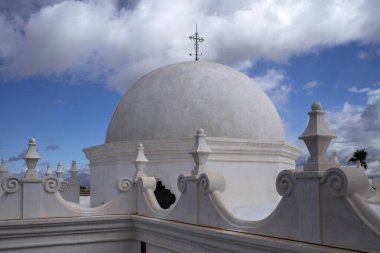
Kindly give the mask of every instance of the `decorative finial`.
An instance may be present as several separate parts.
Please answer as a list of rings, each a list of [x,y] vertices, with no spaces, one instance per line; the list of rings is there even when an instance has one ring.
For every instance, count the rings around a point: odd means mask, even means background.
[[[313,104],[312,102],[311,109],[313,111],[321,111],[322,109],[322,105],[320,103],[316,102],[314,102]]]
[[[71,166],[69,172],[71,176],[70,181],[72,183],[77,183],[77,172],[78,174],[77,164],[76,160],[73,160],[71,164]]]
[[[199,175],[207,170],[207,166],[206,163],[208,159],[208,157],[212,152],[206,141],[206,137],[205,133],[203,129],[198,129],[195,138],[195,142],[193,147],[189,154],[191,154],[193,158],[195,163],[195,167],[192,171],[192,175],[194,176]]]
[[[303,134],[298,138],[304,141],[310,154],[310,156],[304,166],[304,171],[319,171],[326,170],[336,165],[332,162],[328,161],[326,154],[325,154],[331,140],[331,139],[336,137],[329,129],[325,121],[324,116],[325,112],[322,111],[322,107],[320,103],[313,103],[311,107],[312,111],[308,113],[309,115],[309,121],[307,126]]]
[[[35,169],[36,166],[38,161],[40,158],[39,154],[37,153],[36,146],[36,140],[33,138],[32,138],[29,140],[27,153],[25,154],[24,159],[26,163],[27,167],[27,170],[25,174],[25,178],[38,178],[38,175],[36,170]]]
[[[63,174],[64,172],[62,166],[60,162],[59,161],[57,165],[56,174],[57,176],[60,181],[63,181]]]
[[[332,161],[330,162],[334,163],[335,167],[339,167],[337,168],[341,167],[341,164],[338,158],[336,150],[333,150],[332,155]]]
[[[77,172],[78,171],[77,167],[77,163],[76,160],[72,160],[71,167],[70,168],[70,172]]]
[[[201,53],[199,53],[199,43],[203,42],[204,41],[203,37],[200,37],[197,31],[197,23],[196,25],[196,31],[194,35],[189,36],[189,39],[193,41],[194,41],[195,58],[195,61],[197,61],[199,60],[199,56],[203,54]],[[194,54],[192,53],[188,54],[191,56],[194,56]]]
[[[46,172],[45,170],[45,175],[48,176],[52,175],[53,173],[51,167],[50,162],[48,162]]]
[[[5,177],[7,174],[6,161],[5,159],[1,159],[0,175],[0,177]]]
[[[138,178],[146,175],[144,171],[146,164],[147,163],[149,162],[147,158],[145,157],[143,144],[141,143],[140,142],[137,146],[137,156],[135,161],[134,162],[136,170],[136,172],[134,176],[134,182],[137,182]]]

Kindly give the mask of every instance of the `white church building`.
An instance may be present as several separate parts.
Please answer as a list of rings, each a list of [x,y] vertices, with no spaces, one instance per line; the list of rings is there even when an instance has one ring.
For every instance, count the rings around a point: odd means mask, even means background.
[[[192,61],[170,65],[156,70],[144,76],[123,96],[114,113],[108,127],[105,144],[83,150],[90,162],[91,174],[92,206],[97,206],[108,201],[117,194],[117,189],[109,187],[120,177],[134,178],[135,169],[132,161],[136,158],[136,143],[143,143],[149,163],[146,167],[146,173],[159,179],[178,196],[177,175],[190,173],[189,169],[194,167],[193,160],[189,154],[194,142],[194,135],[197,129],[203,128],[207,135],[207,141],[212,151],[208,161],[208,169],[213,172],[220,172],[225,176],[226,184],[241,187],[228,187],[224,193],[225,200],[235,207],[250,204],[260,204],[279,200],[273,181],[281,170],[294,168],[294,162],[300,152],[294,147],[285,142],[284,131],[280,117],[270,100],[257,84],[247,76],[226,66],[209,62]],[[252,193],[258,196],[252,199]]]
[[[35,168],[39,158],[34,138],[30,140],[25,158],[28,169],[23,179],[8,175],[5,162],[0,167],[0,252],[129,252],[134,253],[219,252],[380,252],[380,181],[370,182],[361,166],[342,167],[337,161],[326,156],[326,151],[333,136],[325,122],[322,107],[319,103],[312,103],[308,126],[300,136],[311,154],[303,170],[295,170],[295,160],[301,151],[286,142],[282,122],[272,102],[254,81],[243,74],[224,65],[203,61],[179,63],[160,68],[144,76],[133,85],[120,101],[109,124],[104,144],[83,149],[90,163],[91,177],[91,208],[80,205],[75,163],[70,170],[72,176],[70,182],[63,181],[61,170],[54,176],[48,169],[45,177],[39,178]]]

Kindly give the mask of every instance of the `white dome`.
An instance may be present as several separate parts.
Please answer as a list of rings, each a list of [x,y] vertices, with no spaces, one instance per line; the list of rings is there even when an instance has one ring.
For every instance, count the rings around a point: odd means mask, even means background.
[[[123,96],[115,111],[108,127],[106,142],[112,142],[172,138],[193,137],[197,129],[203,128],[209,137],[222,137],[250,139],[265,142],[284,142],[284,135],[282,123],[278,114],[269,98],[254,81],[245,75],[229,67],[214,63],[202,61],[192,61],[175,64],[160,68],[146,75],[136,82],[132,88]]]

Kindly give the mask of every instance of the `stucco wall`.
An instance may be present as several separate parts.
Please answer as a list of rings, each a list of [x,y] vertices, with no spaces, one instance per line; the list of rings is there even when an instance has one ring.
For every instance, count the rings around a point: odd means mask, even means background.
[[[223,193],[227,202],[232,206],[249,205],[254,205],[266,202],[276,202],[279,198],[275,186],[275,180],[279,171],[286,169],[294,169],[294,162],[299,153],[298,149],[285,143],[261,143],[246,139],[207,137],[207,141],[213,151],[208,160],[208,166],[210,170],[220,172],[224,175],[227,186],[226,191]],[[133,163],[136,158],[136,142],[119,142],[94,147],[83,150],[90,161],[91,177],[91,206],[95,207],[108,201],[119,193],[115,185],[118,178],[123,177],[133,178],[136,170]],[[177,179],[180,174],[189,174],[194,167],[194,162],[189,152],[194,144],[194,138],[185,138],[183,139],[170,139],[143,141],[146,156],[149,161],[145,169],[146,175],[159,178],[178,198]],[[246,195],[242,194],[241,189],[245,189]]]
[[[141,241],[146,242],[147,253],[191,253],[254,252],[277,252],[336,252],[355,252],[336,248],[298,242],[219,229],[193,225],[183,223],[133,215],[114,215],[83,218],[65,218],[0,221],[0,251],[10,253],[22,252],[27,253],[53,253],[81,252],[102,253],[106,252],[119,253],[139,253]]]

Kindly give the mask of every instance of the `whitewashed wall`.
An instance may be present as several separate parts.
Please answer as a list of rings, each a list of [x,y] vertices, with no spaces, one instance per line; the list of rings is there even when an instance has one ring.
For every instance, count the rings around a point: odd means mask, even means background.
[[[273,238],[198,226],[143,217],[124,215],[117,216],[77,218],[61,218],[45,220],[24,220],[0,222],[0,251],[8,253],[65,253],[69,252],[96,253],[110,252],[115,253],[140,253],[141,240],[145,242],[147,253],[227,253],[235,252],[266,253],[328,252],[332,253],[349,252],[342,249]]]
[[[228,186],[224,194],[225,198],[232,206],[253,205],[280,200],[276,191],[274,182],[279,171],[287,169],[295,169],[295,160],[300,151],[296,148],[285,143],[259,143],[252,140],[227,138],[206,137],[213,152],[209,157],[208,164],[210,171],[217,171],[224,175]],[[136,153],[136,142],[120,142],[118,143],[110,143],[85,149],[86,157],[90,160],[91,178],[91,206],[95,207],[105,203],[118,195],[118,191],[113,185],[118,178],[123,177],[132,178],[135,173],[134,161]],[[194,138],[183,138],[185,139],[153,140],[143,142],[146,155],[149,160],[145,170],[148,175],[158,178],[178,197],[180,193],[177,189],[177,176],[188,173],[194,168],[194,161],[188,153],[194,144]],[[249,195],[242,194],[242,188],[249,190]]]

